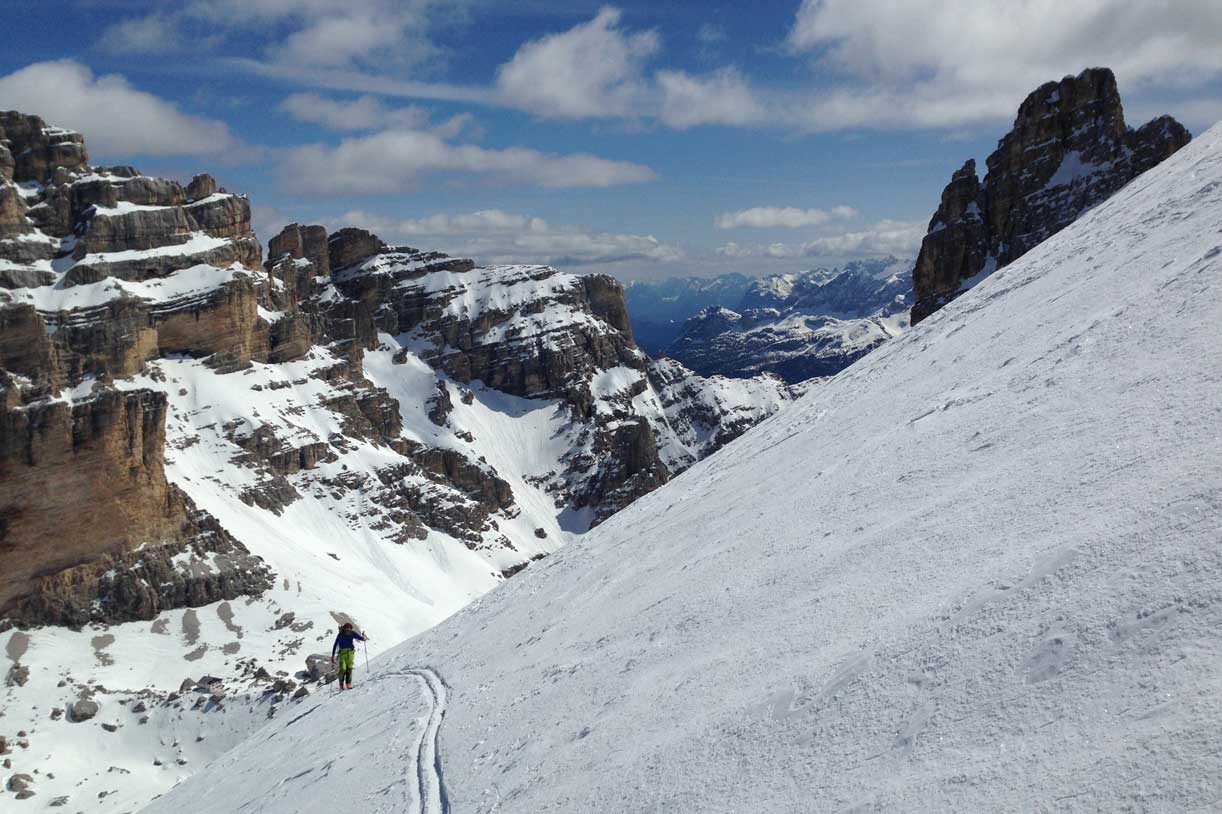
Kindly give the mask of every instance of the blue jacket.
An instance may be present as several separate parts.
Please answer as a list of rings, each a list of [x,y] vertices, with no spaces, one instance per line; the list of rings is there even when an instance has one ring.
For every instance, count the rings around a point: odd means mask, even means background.
[[[333,646],[332,655],[333,659],[339,649],[354,649],[354,641],[364,641],[367,639],[360,633],[353,631],[341,630],[337,636]]]

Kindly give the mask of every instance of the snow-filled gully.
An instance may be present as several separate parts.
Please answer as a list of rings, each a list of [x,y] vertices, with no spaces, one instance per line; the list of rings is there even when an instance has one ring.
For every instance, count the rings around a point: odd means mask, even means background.
[[[382,681],[390,679],[412,679],[418,681],[432,701],[427,722],[417,743],[409,771],[413,770],[416,778],[416,796],[419,814],[449,814],[450,808],[442,771],[439,746],[440,730],[447,703],[447,689],[441,678],[431,668],[423,667],[402,671],[387,672],[378,676],[374,681]]]

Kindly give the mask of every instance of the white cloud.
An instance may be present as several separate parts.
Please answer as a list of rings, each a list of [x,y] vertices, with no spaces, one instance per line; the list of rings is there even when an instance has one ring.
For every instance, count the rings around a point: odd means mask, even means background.
[[[672,128],[681,129],[710,124],[749,126],[766,122],[770,116],[755,97],[755,92],[738,69],[729,66],[700,77],[681,70],[660,70],[650,75],[645,71],[648,61],[659,54],[661,47],[657,33],[651,30],[631,32],[621,27],[622,13],[614,7],[604,7],[593,19],[561,33],[549,35],[525,44],[498,71],[497,86],[500,102],[548,118],[653,118]],[[712,42],[717,28],[701,29],[703,41]]]
[[[498,71],[497,88],[508,103],[540,115],[561,118],[580,118],[636,115],[647,91],[641,76],[645,62],[659,50],[659,41],[655,32],[647,31],[629,34],[620,29],[621,11],[606,6],[591,20],[562,33],[550,35],[525,43]]]
[[[708,124],[739,126],[752,126],[766,121],[770,116],[757,99],[756,94],[738,70],[726,68],[704,77],[696,77],[682,71],[659,71],[655,78],[661,95],[660,118],[666,125],[679,129]]]
[[[385,239],[392,241],[403,240],[456,255],[472,257],[482,263],[538,263],[559,266],[585,266],[632,262],[649,264],[674,262],[683,258],[682,251],[651,236],[600,232],[569,225],[554,225],[541,218],[498,210],[484,210],[465,214],[437,214],[424,218],[402,220],[360,212],[350,212],[341,217],[341,224],[368,227]]]
[[[1141,0],[1082,0],[1071,3],[1042,0],[1003,3],[960,0],[918,5],[904,0],[803,0],[787,42],[794,51],[815,54],[823,70],[838,78],[796,121],[815,130],[855,127],[946,127],[1011,117],[1025,94],[1041,84],[1098,64],[1114,68],[1123,91],[1199,84],[1222,75],[1222,7],[1214,0],[1180,0],[1173,5]]]
[[[734,212],[724,213],[715,218],[715,226],[720,229],[744,228],[797,228],[822,225],[834,219],[851,219],[857,215],[856,210],[851,207],[841,205],[826,209],[801,209],[793,207],[777,207],[773,206],[755,207]]]
[[[165,42],[189,43],[196,50],[201,42],[214,44],[242,30],[257,29],[271,40],[263,50],[265,63],[298,68],[344,69],[363,64],[382,70],[415,68],[442,55],[429,38],[435,12],[442,10],[449,20],[465,12],[466,0],[439,3],[435,0],[306,0],[191,0],[183,3],[167,3],[149,15],[119,21],[103,31],[99,43],[105,49],[120,52],[163,53],[172,49]]]
[[[900,255],[916,253],[927,231],[927,224],[905,221],[883,220],[865,229],[817,238],[802,245],[804,256],[872,256],[890,254]]]
[[[892,255],[902,256],[915,254],[926,232],[925,226],[917,222],[882,220],[863,229],[825,236],[801,243],[779,243],[746,245],[730,242],[718,248],[715,253],[725,257],[738,259],[757,258],[786,259],[817,257],[846,258]]]
[[[288,96],[279,105],[278,109],[289,114],[299,121],[317,124],[329,129],[339,131],[355,131],[376,129],[393,126],[402,126],[411,129],[423,127],[429,120],[428,110],[415,106],[389,108],[374,96],[364,95],[349,101],[342,101],[312,93],[296,93]]]
[[[389,220],[396,235],[407,236],[465,235],[495,233],[513,233],[529,231],[548,231],[548,224],[541,219],[493,209],[453,215],[441,213],[418,219]]]
[[[183,113],[173,103],[132,87],[124,77],[114,74],[96,76],[85,66],[71,59],[33,64],[0,78],[0,109],[14,109],[41,116],[49,123],[77,130],[85,134],[92,156],[173,155],[206,155],[231,158],[248,150],[232,134],[224,122]]]
[[[155,13],[146,17],[129,19],[118,23],[105,30],[98,44],[102,50],[115,54],[143,53],[158,54],[172,53],[184,47],[184,39],[175,18]]]
[[[602,187],[653,180],[657,175],[648,167],[631,162],[606,159],[583,153],[556,155],[522,147],[490,149],[468,144],[450,144],[435,133],[405,130],[389,130],[367,136],[346,138],[336,146],[317,144],[291,148],[284,153],[278,171],[285,187],[296,191],[347,194],[389,194],[417,185],[424,176],[435,173],[459,173],[549,188]]]
[[[470,138],[481,138],[484,132],[471,113],[455,114],[440,122],[432,123],[430,111],[418,106],[391,107],[384,104],[376,97],[368,94],[349,100],[340,100],[314,93],[291,93],[277,108],[299,121],[317,124],[329,130],[351,132],[388,129],[427,130],[443,139],[450,140],[465,134]]]
[[[302,28],[292,33],[272,51],[275,59],[291,64],[330,67],[343,67],[398,43],[403,35],[407,20],[398,15],[384,17],[380,14],[354,13],[350,10],[348,14],[322,17],[310,21]]]

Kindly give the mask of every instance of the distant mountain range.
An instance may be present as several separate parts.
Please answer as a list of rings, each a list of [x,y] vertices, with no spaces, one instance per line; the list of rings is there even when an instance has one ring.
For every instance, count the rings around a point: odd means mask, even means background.
[[[663,353],[680,334],[686,321],[711,306],[736,306],[756,279],[738,272],[714,277],[676,277],[655,281],[633,281],[625,286],[626,299],[634,336],[638,344],[653,357]]]
[[[839,269],[820,268],[797,274],[775,275],[754,280],[742,294],[735,308],[712,305],[687,320],[665,353],[704,375],[749,376],[770,371],[793,383],[814,377],[834,374],[887,339],[907,328],[912,289],[912,260],[889,257],[851,262]]]

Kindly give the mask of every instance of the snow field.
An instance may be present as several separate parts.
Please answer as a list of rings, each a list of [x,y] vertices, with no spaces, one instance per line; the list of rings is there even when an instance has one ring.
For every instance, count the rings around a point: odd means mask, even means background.
[[[748,434],[510,582],[378,659],[379,676],[427,666],[445,679],[449,696],[438,745],[450,807],[467,812],[628,812],[1215,811],[1222,805],[1222,373],[1216,330],[1222,318],[1222,127],[1216,127],[1068,228]],[[145,811],[174,812],[190,799],[198,812],[299,811],[261,791],[271,777],[294,789],[320,774],[322,759],[290,748],[292,742],[323,737],[332,718],[311,716],[288,728],[281,719]],[[371,712],[428,716],[433,707],[415,686],[370,696]],[[368,787],[397,782],[400,767],[379,762],[390,740],[361,741]],[[344,800],[345,780],[323,778],[311,793],[332,803]]]

